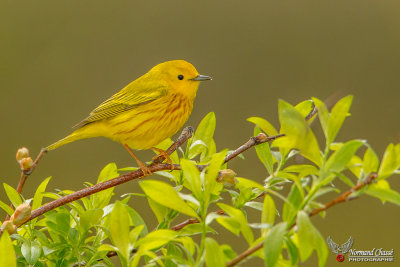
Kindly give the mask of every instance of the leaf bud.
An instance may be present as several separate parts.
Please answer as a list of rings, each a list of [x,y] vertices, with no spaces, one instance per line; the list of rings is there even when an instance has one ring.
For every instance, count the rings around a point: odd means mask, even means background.
[[[218,178],[217,177],[218,182],[221,182],[225,184],[223,185],[230,186],[235,184],[235,178],[237,174],[233,170],[229,169],[222,169],[224,170],[220,170]]]
[[[19,149],[18,150],[16,154],[16,158],[17,162],[19,162],[24,158],[30,157],[29,156],[29,150],[25,147],[23,147]]]
[[[23,171],[27,171],[31,169],[33,165],[33,161],[31,157],[29,157],[21,159],[20,164],[21,168]]]
[[[4,221],[1,227],[2,232],[3,231],[7,231],[9,235],[14,234],[16,231],[17,227],[12,221],[8,220]]]
[[[30,218],[31,214],[31,206],[27,203],[23,203],[17,207],[14,213],[11,217],[10,220],[16,225],[20,225],[27,221]]]

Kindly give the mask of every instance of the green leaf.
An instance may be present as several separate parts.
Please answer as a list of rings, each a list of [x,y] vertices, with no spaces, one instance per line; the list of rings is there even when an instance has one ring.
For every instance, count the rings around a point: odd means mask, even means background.
[[[259,117],[251,117],[246,120],[253,123],[264,131],[267,135],[272,136],[273,136],[278,134],[277,130],[273,127],[271,123],[264,119]]]
[[[56,241],[65,242],[65,240],[69,231],[70,227],[70,213],[64,208],[59,208],[57,212],[52,212],[48,213],[45,215],[46,219],[44,221],[48,228],[49,234],[51,235],[52,239],[56,239]]]
[[[70,230],[68,234],[68,239],[70,243],[71,244],[76,247],[78,247],[80,238],[80,235],[78,230],[74,228],[70,228]]]
[[[264,244],[264,253],[265,263],[267,267],[274,267],[281,253],[284,237],[287,231],[286,226],[287,228],[287,223],[286,225],[285,221],[274,226],[268,233],[265,239]]]
[[[214,112],[210,112],[204,117],[198,126],[196,131],[192,140],[192,142],[195,142],[196,140],[200,140],[208,147],[211,143],[212,142],[215,129],[216,125],[216,120]],[[195,157],[206,150],[207,149],[203,146],[195,146],[191,149],[190,149],[188,158],[191,159]]]
[[[225,265],[225,260],[224,262],[225,257],[223,253],[221,248],[215,240],[207,237],[205,241],[205,252],[206,266],[224,267]]]
[[[313,110],[314,106],[314,104],[312,100],[305,100],[296,105],[295,108],[302,116],[304,118],[308,115],[309,115],[312,110]]]
[[[349,115],[348,112],[350,108],[352,103],[353,97],[352,95],[348,95],[337,102],[331,111],[328,122],[328,128],[327,143],[328,145],[334,141],[346,117]]]
[[[236,252],[232,249],[230,245],[226,244],[221,245],[220,247],[223,252],[225,256],[225,260],[227,261],[232,260],[237,257],[237,256]]]
[[[303,193],[299,187],[296,183],[294,183],[288,196],[288,201],[284,203],[282,217],[285,222],[291,222],[293,219],[297,214],[297,212],[301,205],[303,200]]]
[[[377,183],[369,185],[367,191],[366,189],[366,194],[375,197],[379,199],[384,203],[387,201],[400,206],[400,195],[398,192],[391,189],[389,183],[385,180],[379,180]]]
[[[328,254],[328,249],[324,239],[318,231],[312,224],[309,217],[304,211],[300,211],[297,216],[298,238],[298,242],[297,247],[298,247],[301,259],[303,262],[307,260],[315,249],[317,251],[318,257],[319,266],[325,266],[327,260]]]
[[[376,172],[378,170],[379,164],[379,159],[377,155],[373,149],[369,146],[364,155],[363,162],[363,169],[365,174],[368,174],[372,172]]]
[[[269,174],[272,174],[274,170],[273,169],[273,168],[275,161],[273,156],[272,155],[269,144],[270,143],[266,142],[255,146],[255,147],[258,157],[262,163],[263,163],[267,170]],[[257,127],[255,127],[254,132],[254,136],[257,136],[262,131]]]
[[[393,144],[389,144],[387,148],[384,153],[380,168],[379,169],[378,175],[378,179],[385,179],[393,174],[400,166],[400,143],[395,146]]]
[[[235,180],[237,180],[235,187],[241,190],[243,189],[241,188],[255,188],[259,189],[263,191],[265,191],[265,187],[262,185],[252,180],[244,178],[238,177],[236,177]]]
[[[180,198],[178,194],[173,187],[166,183],[160,181],[150,180],[142,181],[139,184],[145,194],[154,201],[161,205],[175,210],[192,217],[198,217],[197,213],[187,204]]]
[[[265,195],[264,199],[263,208],[261,216],[261,223],[263,223],[273,225],[275,221],[276,209],[275,204],[273,200],[269,195]],[[263,236],[264,235],[269,231],[266,229],[262,229]]]
[[[322,161],[321,157],[318,143],[310,127],[307,123],[304,118],[293,106],[286,102],[280,99],[279,104],[279,118],[281,125],[281,133],[286,135],[274,141],[274,146],[282,147],[287,149],[291,149],[295,148],[299,149],[302,155],[316,164],[320,166]]]
[[[241,224],[235,218],[225,217],[220,217],[216,218],[216,220],[219,224],[236,235],[239,235],[240,233]]]
[[[142,234],[144,230],[145,226],[146,225],[138,225],[137,227],[133,228],[130,232],[130,242],[134,244],[137,240]]]
[[[15,267],[17,266],[16,262],[16,258],[14,248],[11,240],[7,231],[4,231],[1,237],[0,238],[0,266]]]
[[[347,163],[346,167],[357,177],[361,177],[362,166],[363,164],[362,160],[359,156],[355,155],[354,154],[348,163]]]
[[[315,166],[306,164],[300,164],[296,165],[291,165],[284,169],[284,172],[291,172],[298,173],[300,178],[305,177],[311,175],[318,175],[319,173],[319,171]]]
[[[35,264],[38,260],[41,253],[41,249],[40,245],[37,241],[25,240],[22,245],[21,248],[21,252],[24,257],[29,265],[35,265]]]
[[[196,250],[196,245],[192,238],[191,238],[187,236],[183,236],[175,238],[175,241],[179,242],[183,245],[186,250],[190,255],[194,255]]]
[[[66,234],[69,232],[70,226],[71,216],[69,212],[65,209],[60,212],[57,212],[55,215],[55,221],[57,225],[57,229],[63,233]]]
[[[112,212],[110,218],[110,232],[113,244],[117,247],[119,252],[126,261],[130,260],[129,259],[130,248],[129,231],[129,218],[128,213],[124,205],[120,201],[116,201]]]
[[[18,207],[21,203],[22,205],[22,200],[20,195],[18,193],[14,188],[5,183],[3,183],[4,188],[7,195],[10,201],[13,205],[14,207]]]
[[[147,198],[149,205],[156,217],[158,222],[159,223],[163,222],[168,213],[169,209],[163,205],[162,205],[155,201],[150,198]]]
[[[14,212],[14,211],[11,207],[0,200],[0,208],[2,208],[7,214],[11,216]]]
[[[258,195],[252,192],[254,191],[250,188],[244,188],[240,190],[240,192],[239,196],[235,199],[234,200],[234,205],[235,207],[240,209],[241,208],[247,203],[251,200],[255,198]]]
[[[193,192],[194,197],[200,201],[202,200],[202,186],[200,178],[200,173],[194,162],[188,160],[182,159],[180,163],[181,163],[181,167],[183,172],[183,176],[185,180],[184,184],[187,188]]]
[[[312,98],[312,99],[318,110],[318,115],[320,122],[322,128],[326,139],[328,139],[328,129],[329,113],[327,108],[325,104],[320,100],[316,98]],[[328,147],[330,143],[327,142]]]
[[[263,209],[263,203],[254,201],[249,201],[245,203],[244,206],[249,207],[250,207],[259,211],[262,211]]]
[[[145,222],[138,212],[132,208],[128,206],[126,206],[126,208],[128,211],[130,217],[133,224],[133,226],[138,226],[142,225],[144,226],[141,234],[146,235],[148,232],[147,227]]]
[[[297,264],[299,255],[298,254],[298,249],[291,239],[287,238],[286,237],[285,242],[291,261],[291,266],[293,266]]]
[[[154,249],[163,246],[174,239],[178,234],[176,231],[165,229],[161,229],[150,233],[143,238],[138,241],[137,244],[138,245],[140,250],[145,251]]]
[[[108,244],[102,244],[96,249],[99,251],[118,251],[118,248]]]
[[[84,233],[89,229],[97,224],[103,216],[104,212],[102,209],[91,209],[93,210],[89,210],[82,213],[80,213],[80,219],[79,224],[83,233]]]
[[[216,153],[216,145],[214,139],[211,139],[210,143],[207,145],[207,149],[201,153],[200,161],[203,162],[208,162],[211,156]]]
[[[247,219],[243,211],[239,209],[237,209],[233,207],[223,203],[218,203],[217,205],[226,213],[237,222],[240,224],[240,230],[242,233],[247,242],[250,244],[253,242],[254,238],[253,233],[250,227],[249,227]],[[222,217],[216,219],[219,223],[222,218]]]
[[[324,168],[326,171],[335,172],[339,172],[343,171],[346,167],[347,164],[360,147],[366,142],[362,140],[351,140],[342,145],[339,149],[332,154],[326,163]]]
[[[101,209],[108,205],[113,194],[114,187],[107,189],[91,195],[90,198],[90,202],[92,203],[92,207],[95,209]],[[104,167],[100,173],[97,180],[97,184],[101,183],[102,182],[110,180],[119,176],[119,173],[117,167],[115,163],[110,163]]]
[[[208,204],[210,195],[213,194],[218,194],[218,189],[222,189],[221,187],[217,187],[217,179],[221,166],[224,162],[225,157],[228,150],[224,150],[224,151],[217,153],[213,155],[211,161],[206,170],[205,177],[205,186],[204,184],[205,190],[204,195],[206,199],[205,198],[204,205],[207,206]]]
[[[43,192],[45,192],[47,185],[51,178],[52,177],[48,177],[42,182],[36,190],[36,192],[35,192],[32,204],[32,210],[34,210],[40,207],[42,203],[43,197]]]
[[[165,267],[176,267],[180,266],[176,264],[183,264],[184,259],[182,251],[179,249],[178,245],[172,244],[174,243],[169,243],[167,246],[166,257],[164,264],[165,262]]]
[[[338,176],[337,177],[346,184],[350,187],[354,187],[354,185],[353,181],[346,176],[340,173],[336,175]]]

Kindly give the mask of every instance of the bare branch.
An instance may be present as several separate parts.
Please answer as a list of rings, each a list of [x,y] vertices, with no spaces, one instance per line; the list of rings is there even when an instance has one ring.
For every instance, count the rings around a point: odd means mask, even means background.
[[[263,247],[264,242],[260,242],[255,246],[247,250],[246,250],[239,255],[231,261],[227,262],[226,266],[229,267],[233,266],[240,262],[249,256]]]
[[[375,173],[371,173],[363,181],[344,193],[333,200],[325,204],[323,208],[319,208],[312,211],[309,214],[310,217],[315,215],[330,208],[331,207],[339,203],[355,199],[353,198],[349,198],[349,196],[353,193],[370,184],[377,178],[377,174]]]
[[[261,133],[254,137],[251,137],[247,142],[226,156],[225,161],[225,163],[236,157],[240,154],[252,147],[266,142],[272,141],[276,139],[284,136],[284,134],[280,134],[273,136],[268,136],[263,133]]]

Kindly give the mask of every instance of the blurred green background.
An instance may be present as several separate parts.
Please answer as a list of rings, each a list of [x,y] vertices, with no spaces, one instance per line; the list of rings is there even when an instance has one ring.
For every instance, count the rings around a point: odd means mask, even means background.
[[[173,59],[184,59],[194,64],[200,73],[213,76],[215,80],[201,84],[192,115],[187,124],[196,126],[202,117],[213,110],[217,117],[216,141],[218,149],[237,147],[252,135],[253,126],[245,120],[252,116],[262,116],[278,126],[277,115],[277,102],[280,97],[294,104],[313,96],[333,102],[350,93],[355,95],[351,113],[338,137],[339,142],[355,138],[367,139],[381,156],[387,144],[400,141],[399,115],[400,79],[400,2],[396,0],[375,1],[363,0],[331,1],[160,1],[22,1],[0,0],[0,91],[1,95],[0,116],[0,181],[16,187],[19,177],[19,168],[15,160],[15,151],[22,146],[28,147],[34,156],[43,147],[67,135],[71,130],[71,126],[83,119],[98,104],[160,62]],[[383,205],[377,200],[363,195],[362,199],[339,205],[330,210],[325,218],[312,218],[325,238],[330,235],[336,243],[343,244],[351,235],[355,239],[353,248],[364,250],[375,248],[394,249],[398,265],[400,251],[399,208],[390,204]],[[120,144],[98,137],[70,144],[47,154],[24,188],[24,196],[28,199],[43,178],[53,176],[48,189],[80,189],[86,181],[94,183],[101,168],[110,162],[116,162],[119,167],[133,166],[134,162]],[[230,165],[240,176],[262,182],[266,173],[253,150],[245,153],[246,160],[235,159]],[[147,217],[150,225],[155,225],[155,218],[149,214],[147,203],[135,198],[132,206]],[[245,249],[245,241],[225,232],[221,234],[222,242],[233,243],[238,252]],[[119,186],[117,194],[140,191],[136,181]],[[338,263],[331,252],[327,266],[353,265],[347,262]],[[400,190],[399,176],[390,179],[393,189]],[[152,159],[152,152],[137,152],[141,159]],[[1,189],[0,198],[5,201],[5,193]]]

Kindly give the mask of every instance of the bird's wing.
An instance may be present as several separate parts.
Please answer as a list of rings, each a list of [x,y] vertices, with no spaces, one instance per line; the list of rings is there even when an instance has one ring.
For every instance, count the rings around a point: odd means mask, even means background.
[[[354,239],[353,241],[353,237],[350,237],[348,241],[341,245],[340,248],[343,254],[347,253],[351,247],[353,243]]]
[[[328,236],[327,241],[327,243],[329,247],[332,251],[332,252],[337,254],[338,253],[339,253],[338,249],[339,245],[332,240],[330,236]]]
[[[79,128],[90,123],[115,116],[139,106],[148,103],[157,99],[163,96],[167,93],[167,86],[148,86],[140,88],[135,86],[132,83],[105,101],[92,111],[88,117],[79,123],[74,126]]]

